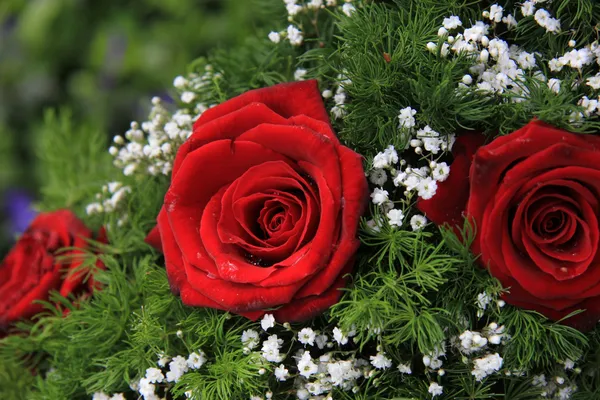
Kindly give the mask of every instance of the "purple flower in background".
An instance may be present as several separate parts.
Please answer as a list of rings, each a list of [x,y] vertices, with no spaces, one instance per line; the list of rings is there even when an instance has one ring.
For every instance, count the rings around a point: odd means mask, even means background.
[[[37,213],[32,208],[32,198],[26,191],[18,189],[11,189],[6,192],[3,201],[4,205],[3,210],[6,214],[8,224],[9,234],[13,235],[23,233],[27,228]]]

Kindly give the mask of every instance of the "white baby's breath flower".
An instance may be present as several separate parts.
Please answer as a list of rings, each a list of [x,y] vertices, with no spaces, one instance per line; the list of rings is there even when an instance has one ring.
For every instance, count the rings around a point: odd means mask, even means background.
[[[307,70],[302,68],[298,68],[294,73],[294,80],[299,81],[304,80],[305,75],[307,74]]]
[[[403,374],[412,374],[412,372],[410,364],[399,364],[397,368],[398,368],[399,372]]]
[[[388,201],[388,197],[389,193],[387,191],[380,188],[375,188],[373,192],[372,192],[370,196],[372,200],[372,203],[376,205],[381,205],[386,202]]]
[[[289,376],[288,370],[287,370],[283,364],[281,364],[274,370],[274,374],[277,380],[280,381],[285,381]]]
[[[403,222],[404,216],[402,210],[396,209],[391,209],[393,210],[388,211],[387,215],[389,224],[392,226],[401,227]]]
[[[246,347],[250,349],[254,349],[258,345],[259,341],[259,334],[256,330],[250,329],[242,332],[241,340],[243,345]]]
[[[289,25],[287,29],[287,37],[290,42],[293,46],[298,46],[302,44],[304,38],[302,33],[297,27],[293,25]]]
[[[310,328],[306,327],[308,328],[303,328],[298,334],[298,338],[299,342],[305,345],[307,345],[307,344],[313,347],[316,336],[315,332]]]
[[[307,378],[308,378],[312,375],[316,374],[318,371],[318,366],[313,362],[309,351],[304,351],[297,364],[298,368],[299,374]]]
[[[413,231],[417,231],[422,229],[427,223],[427,221],[426,217],[422,215],[416,214],[411,217],[410,222],[411,228]]]
[[[270,41],[276,44],[280,42],[281,41],[281,37],[280,33],[273,31],[268,34],[268,37]]]
[[[275,319],[273,315],[271,314],[265,314],[261,321],[261,326],[264,331],[268,331],[268,329],[274,327],[275,325]]]
[[[350,17],[356,10],[356,8],[350,3],[345,3],[342,7],[342,11],[346,16]]]
[[[444,28],[448,30],[452,30],[457,28],[463,24],[458,16],[449,16],[451,17],[444,18],[443,23]]]
[[[432,398],[439,396],[443,394],[443,387],[437,383],[435,382],[431,382],[429,387],[428,391],[432,396]]]
[[[388,358],[386,357],[384,353],[376,353],[378,354],[374,356],[370,356],[371,364],[372,365],[377,369],[387,369],[391,367],[392,365],[392,361]]]

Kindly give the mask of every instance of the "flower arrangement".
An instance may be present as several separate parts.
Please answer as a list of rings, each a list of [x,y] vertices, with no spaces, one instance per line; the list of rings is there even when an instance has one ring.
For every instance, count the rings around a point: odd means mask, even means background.
[[[77,127],[51,120],[47,129],[57,132],[44,160],[50,174],[42,207],[69,206],[88,226],[108,232],[106,244],[87,252],[94,267],[86,277],[103,284],[63,314],[57,304],[68,304],[68,291],[50,294],[43,312],[10,323],[0,345],[0,379],[28,398],[157,399],[593,399],[600,398],[598,308],[599,131],[600,49],[594,24],[600,17],[600,4],[585,0],[502,2],[492,4],[402,0],[389,1],[287,0],[280,4],[283,18],[279,27],[235,50],[215,53],[192,64],[189,74],[174,79],[175,107],[156,97],[147,122],[133,122],[126,134],[115,136],[111,145],[80,135]],[[93,244],[86,235],[76,234],[76,254]],[[70,161],[54,156],[66,148],[76,148]],[[68,176],[71,187],[65,189],[55,176]]]

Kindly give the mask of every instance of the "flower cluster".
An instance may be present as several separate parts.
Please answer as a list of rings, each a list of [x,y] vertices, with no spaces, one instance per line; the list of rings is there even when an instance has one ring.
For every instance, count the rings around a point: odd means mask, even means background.
[[[103,213],[113,213],[119,211],[121,216],[118,223],[120,227],[126,221],[126,215],[121,212],[123,208],[127,194],[131,192],[131,187],[125,185],[121,182],[111,182],[103,186],[101,192],[96,195],[97,201],[86,206],[86,211],[87,215],[91,215]]]
[[[544,73],[548,70],[555,75],[567,67],[581,74],[582,69],[595,63],[600,64],[600,45],[598,41],[579,49],[574,48],[563,55],[548,61],[546,66],[542,61],[539,53],[530,53],[515,44],[511,44],[499,37],[490,37],[496,24],[503,23],[510,29],[514,29],[519,23],[512,14],[505,14],[505,10],[497,4],[493,4],[482,16],[491,22],[477,21],[468,28],[463,28],[463,24],[459,17],[453,16],[444,19],[443,25],[438,32],[440,43],[429,42],[426,47],[433,52],[438,52],[443,57],[447,57],[450,53],[468,55],[473,59],[474,64],[470,69],[470,73],[464,76],[458,86],[460,90],[473,90],[485,95],[503,95],[513,102],[522,102],[528,97],[528,90],[524,82],[528,76],[532,76],[547,85],[550,90],[560,93],[562,81],[558,76],[551,77]],[[552,17],[546,9],[536,7],[544,1],[532,0],[523,3],[519,9],[524,18],[533,18],[537,24],[546,29],[547,33],[554,34],[560,33],[560,21]],[[598,115],[600,109],[598,100],[583,96],[578,103],[583,111],[572,113],[571,121],[575,122],[591,115]],[[600,73],[584,79],[585,86],[594,90],[600,89]],[[568,44],[575,48],[576,42],[572,39]],[[573,87],[578,87],[576,82]]]
[[[544,398],[558,400],[569,400],[577,390],[577,386],[571,383],[569,379],[571,375],[577,375],[581,373],[581,369],[575,367],[573,360],[565,360],[562,365],[557,366],[557,372],[551,379],[547,379],[546,375],[544,374],[533,376],[532,381],[533,386],[540,388],[542,391],[541,396]]]
[[[163,354],[159,354],[157,364],[158,368],[152,367],[147,369],[144,377],[143,377],[131,387],[138,392],[144,400],[160,400],[158,393],[160,386],[166,386],[178,382],[185,373],[191,370],[199,370],[207,361],[206,354],[200,350],[199,351],[190,353],[187,358],[179,355],[172,358]],[[188,397],[192,396],[189,392]]]
[[[350,16],[356,9],[351,0],[283,0],[288,14],[288,20],[291,24],[283,31],[272,31],[268,34],[268,38],[274,43],[280,43],[282,39],[287,39],[292,46],[301,46],[304,40],[304,34],[302,30],[302,24],[298,21],[300,16],[305,15],[310,15],[315,18],[320,10],[327,8],[331,9],[335,8],[339,8],[346,16]]]
[[[383,152],[379,152],[373,159],[372,168],[368,174],[370,182],[377,186],[371,194],[372,203],[381,207],[387,216],[389,225],[396,227],[403,226],[408,207],[401,209],[394,208],[394,204],[390,199],[390,192],[383,188],[391,176],[394,187],[402,190],[405,199],[409,202],[416,197],[426,200],[430,199],[436,194],[438,182],[443,182],[449,177],[450,169],[447,163],[440,160],[444,153],[451,150],[455,140],[455,134],[443,135],[435,131],[428,125],[418,130],[415,116],[418,112],[409,106],[399,111],[399,128],[403,137],[406,141],[405,150],[412,148],[416,156],[419,167],[411,165],[406,159],[400,159],[394,146],[390,145]],[[415,214],[410,218],[410,225],[413,231],[421,230],[427,221],[423,215]],[[377,230],[379,224],[374,221],[370,221],[371,228]]]
[[[177,148],[191,135],[193,122],[210,106],[197,101],[198,93],[212,82],[221,78],[221,73],[213,71],[212,66],[207,65],[203,74],[191,74],[187,77],[178,76],[174,81],[173,85],[180,98],[181,108],[171,114],[161,98],[155,96],[152,100],[152,107],[147,121],[140,123],[134,121],[124,137],[119,135],[115,136],[113,145],[109,149],[110,154],[114,157],[114,165],[123,170],[124,175],[129,176],[135,174],[158,176],[156,175],[170,175]]]
[[[255,350],[266,362],[278,364],[273,371],[274,378],[280,382],[293,380],[298,399],[324,399],[332,390],[336,389],[356,393],[359,389],[359,380],[373,378],[378,370],[386,370],[392,367],[392,361],[379,346],[376,354],[371,356],[367,359],[357,357],[356,352],[344,349],[356,334],[356,330],[345,331],[335,326],[331,332],[322,332],[316,331],[309,327],[305,327],[294,333],[291,343],[285,343],[284,339],[276,334],[271,334],[261,341],[261,335],[266,336],[255,329],[245,330],[242,334],[241,339],[246,355]],[[271,314],[267,314],[260,322],[262,330],[266,332],[275,326],[275,322]],[[411,374],[410,364],[403,364],[398,366],[400,373]],[[289,332],[293,332],[290,325],[286,323],[282,326]],[[266,399],[273,395],[267,393]],[[301,346],[293,346],[294,342]],[[258,400],[264,398],[255,396]]]

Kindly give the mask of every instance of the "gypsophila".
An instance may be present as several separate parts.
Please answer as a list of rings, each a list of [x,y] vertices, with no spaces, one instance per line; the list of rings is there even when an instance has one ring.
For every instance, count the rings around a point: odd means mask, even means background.
[[[432,395],[432,398],[439,396],[443,394],[443,387],[437,383],[435,382],[431,382],[429,386],[428,392]]]
[[[283,364],[281,364],[274,370],[274,374],[277,380],[280,381],[284,381],[289,377],[289,373],[288,371]]]
[[[313,346],[316,336],[315,332],[310,328],[303,328],[298,334],[298,338],[299,342],[305,345]]]
[[[417,231],[422,229],[427,223],[427,221],[426,217],[422,215],[416,214],[411,217],[410,222],[411,228],[413,231]]]
[[[241,341],[243,345],[249,349],[253,349],[258,346],[259,342],[259,333],[254,330],[250,329],[242,332]]]
[[[497,352],[493,354],[489,354],[484,357],[474,360],[474,367],[471,373],[477,381],[482,381],[486,377],[500,370],[503,364],[503,360]]]
[[[395,209],[391,209],[393,210],[388,211],[387,215],[389,224],[396,227],[401,227],[403,223],[404,217],[402,210]]]
[[[169,364],[169,370],[166,375],[166,380],[169,382],[178,382],[181,377],[187,372],[189,368],[187,362],[185,358],[181,356],[175,356]]]
[[[371,364],[377,369],[387,369],[391,367],[392,365],[392,361],[388,358],[386,357],[384,353],[376,353],[378,354],[374,356],[370,356]]]
[[[275,325],[275,319],[273,315],[271,314],[265,314],[261,321],[261,326],[264,331],[268,331],[268,329],[274,327]]]
[[[187,364],[190,369],[194,369],[195,370],[201,368],[206,362],[207,361],[205,353],[203,351],[199,351],[199,353],[194,352],[190,353],[187,360]]]
[[[389,193],[385,190],[380,188],[375,188],[371,195],[370,194],[373,204],[378,205],[380,205],[388,201],[388,197]]]
[[[280,348],[283,343],[283,340],[278,338],[277,335],[270,335],[267,340],[263,342],[262,351],[262,356],[266,361],[273,362],[280,362],[283,360],[284,356],[280,354]]]
[[[414,117],[416,114],[418,112],[410,107],[406,107],[406,108],[401,109],[398,116],[399,120],[399,127],[402,128],[412,128],[416,125],[416,121]]]
[[[318,370],[318,366],[313,362],[309,351],[304,351],[297,364],[298,368],[299,374],[307,378],[314,374],[316,374]]]

